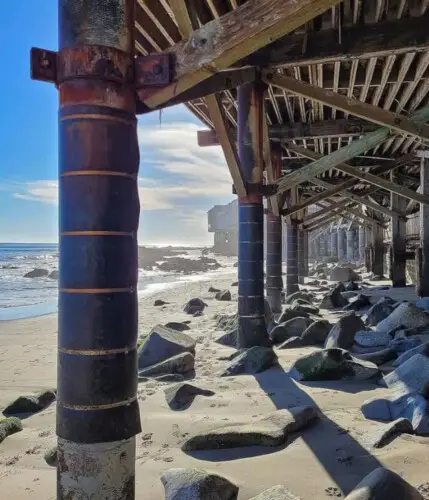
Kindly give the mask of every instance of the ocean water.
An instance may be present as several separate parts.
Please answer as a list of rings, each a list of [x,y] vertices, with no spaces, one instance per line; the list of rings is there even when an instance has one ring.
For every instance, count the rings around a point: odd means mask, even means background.
[[[26,244],[0,243],[0,321],[18,319],[53,313],[57,311],[58,295],[58,280],[47,277],[39,278],[24,278],[26,273],[36,268],[46,269],[50,272],[58,269],[58,245],[50,244]],[[175,273],[167,273],[159,271],[146,271],[139,269],[139,294],[151,294],[159,292],[167,288],[177,287],[192,281],[200,281],[216,275],[218,271],[201,274],[186,275]],[[219,262],[225,266],[224,271],[234,273],[231,259],[218,258]],[[192,259],[200,256],[200,250],[189,250],[179,255]]]

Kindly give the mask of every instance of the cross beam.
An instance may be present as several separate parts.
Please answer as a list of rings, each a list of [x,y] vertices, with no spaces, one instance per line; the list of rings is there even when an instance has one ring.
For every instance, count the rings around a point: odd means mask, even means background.
[[[417,112],[410,118],[404,115],[396,114],[365,102],[333,92],[287,76],[267,71],[264,71],[262,78],[266,83],[298,95],[375,123],[387,128],[384,129],[385,135],[381,142],[388,136],[391,130],[401,134],[408,134],[415,137],[429,140],[429,125],[420,122],[426,122],[429,118],[429,112],[421,114]],[[369,140],[370,134],[366,134]]]
[[[362,171],[345,163],[342,162],[335,165],[336,168],[354,177],[404,197],[417,201],[417,202],[429,205],[429,197],[416,192],[408,188],[399,185],[388,180],[367,172]],[[322,161],[329,157],[325,157],[309,149],[300,147],[290,143],[287,143],[286,147],[292,151],[315,161],[304,168],[310,167],[320,161]],[[372,208],[380,211],[380,207],[374,203]],[[283,178],[282,182],[290,176],[299,172],[299,170]],[[308,180],[312,182],[318,183],[314,177]],[[345,149],[352,145],[352,144],[341,149]],[[427,111],[429,115],[429,108],[423,108],[428,110]],[[405,213],[400,216],[405,216]],[[354,141],[357,143],[360,141]]]
[[[175,45],[164,52],[170,54],[175,61],[175,74],[173,83],[158,90],[144,100],[145,105],[152,109],[158,106],[209,78],[215,73],[231,66],[241,59],[251,54],[287,34],[341,2],[343,0],[284,0],[280,2],[269,0],[254,0],[250,2],[246,2],[234,10],[204,25],[200,29],[193,31],[187,39]]]

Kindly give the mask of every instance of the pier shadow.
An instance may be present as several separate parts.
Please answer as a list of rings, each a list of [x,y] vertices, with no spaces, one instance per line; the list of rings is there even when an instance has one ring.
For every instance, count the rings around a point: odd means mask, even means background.
[[[271,400],[277,409],[289,409],[295,406],[314,406],[319,413],[320,419],[311,426],[296,434],[292,439],[302,438],[305,443],[328,474],[345,495],[349,493],[363,477],[382,465],[373,455],[350,435],[348,431],[327,415],[317,404],[311,396],[302,389],[302,386],[324,388],[354,394],[366,390],[371,391],[377,388],[376,384],[351,382],[311,382],[301,383],[295,381],[279,366],[254,376],[261,388]],[[331,412],[338,412],[342,409],[334,406]],[[290,445],[289,441],[285,446]]]

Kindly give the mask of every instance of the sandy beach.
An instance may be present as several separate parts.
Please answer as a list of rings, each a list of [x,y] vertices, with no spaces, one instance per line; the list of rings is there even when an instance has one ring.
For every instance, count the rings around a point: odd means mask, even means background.
[[[140,383],[138,393],[143,431],[137,438],[136,475],[136,498],[144,500],[159,500],[165,497],[160,477],[166,469],[181,467],[195,467],[214,472],[229,479],[239,487],[239,500],[246,500],[275,485],[283,484],[303,500],[343,497],[366,475],[381,464],[400,474],[423,493],[429,490],[429,477],[427,473],[427,439],[403,434],[382,449],[368,451],[365,437],[382,424],[364,419],[359,406],[369,398],[385,394],[386,390],[373,381],[296,383],[285,372],[296,358],[315,349],[310,347],[277,351],[281,367],[275,367],[255,376],[244,375],[222,378],[217,374],[228,362],[218,359],[235,351],[213,342],[216,324],[214,317],[217,313],[233,314],[236,310],[237,287],[230,287],[237,275],[219,273],[215,279],[190,283],[149,296],[141,297],[139,305],[140,313],[139,334],[144,335],[157,323],[191,320],[189,334],[196,339],[196,377],[192,382],[202,388],[211,389],[215,394],[210,397],[197,396],[190,408],[182,411],[170,410],[163,391],[169,384],[151,380]],[[56,314],[40,317],[0,323],[0,406],[4,407],[18,396],[56,386],[56,345],[57,323]],[[3,498],[26,499],[55,499],[56,470],[45,463],[44,453],[55,444],[55,402],[43,411],[23,421],[23,431],[8,437],[0,446],[0,489]],[[300,405],[315,405],[321,417],[316,423],[290,439],[283,446],[274,448],[257,447],[218,451],[185,453],[181,449],[184,440],[195,432],[233,423],[251,421],[272,411]],[[201,297],[208,305],[203,316],[193,318],[182,311],[184,303],[192,297]],[[232,302],[219,302],[207,291],[210,285],[221,289],[228,288],[232,293]],[[170,303],[160,307],[152,305],[158,298]],[[395,292],[402,297],[414,293],[409,289]]]

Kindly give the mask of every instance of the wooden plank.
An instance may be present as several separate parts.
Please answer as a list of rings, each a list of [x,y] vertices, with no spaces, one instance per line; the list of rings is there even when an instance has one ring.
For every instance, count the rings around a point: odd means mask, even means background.
[[[336,163],[336,168],[354,177],[404,197],[417,201],[417,202],[429,205],[429,197],[418,193],[413,190],[397,184],[373,174],[366,172],[360,170],[345,163]],[[308,149],[299,147],[289,143],[287,146],[290,150],[312,159],[317,160],[310,165],[310,166],[315,164],[318,161],[324,160],[326,158]],[[292,175],[299,172],[299,170],[283,178],[283,180]],[[379,208],[376,209],[380,211],[380,207],[375,204],[372,205]],[[404,217],[405,213],[400,215]],[[310,182],[314,182],[312,178]]]
[[[423,52],[429,50],[429,14],[422,16],[371,24],[349,26],[341,28],[341,37],[339,37],[337,28],[328,30],[312,31],[287,36],[280,39],[244,59],[241,63],[246,64],[265,67],[269,66],[290,67],[309,65],[361,58],[384,57],[394,54],[402,54],[410,52]]]
[[[254,0],[245,3],[225,15],[206,24],[199,29],[191,33],[187,40],[179,43],[165,51],[173,55],[175,60],[175,75],[173,83],[161,89],[146,99],[144,104],[153,109],[211,76],[216,72],[228,68],[239,60],[296,29],[333,6],[338,4],[343,0],[284,0],[280,2],[276,0]]]
[[[212,121],[219,137],[228,167],[238,196],[241,197],[245,197],[247,193],[240,167],[238,155],[230,133],[230,129],[227,124],[222,108],[218,100],[220,98],[214,94],[210,96],[206,97],[206,104]]]
[[[265,71],[263,74],[263,80],[267,83],[292,93],[312,100],[375,123],[387,128],[385,134],[389,135],[389,130],[402,134],[409,134],[415,137],[429,140],[429,126],[424,123],[418,123],[429,120],[429,111],[425,114],[421,109],[410,118],[404,115],[396,114],[368,103],[362,102],[351,97],[347,97],[336,93],[284,75]],[[375,138],[378,131],[374,131]]]
[[[376,130],[378,126],[372,123],[356,119],[339,119],[335,120],[330,120],[314,122],[299,122],[268,126],[269,139],[276,141],[280,141],[288,139],[297,139],[322,138],[348,136],[359,136],[365,133]],[[214,130],[209,129],[207,130],[201,130],[197,132],[198,140],[198,144],[202,147],[219,145],[218,139]],[[234,135],[236,140],[236,131],[234,130]],[[247,72],[250,69],[246,68]]]
[[[291,206],[284,210],[282,210],[282,215],[291,215],[295,213],[320,201],[324,200],[333,196],[341,193],[346,190],[350,187],[355,183],[355,179],[351,179],[341,184],[336,186],[330,186],[330,188],[309,198],[298,205]]]

